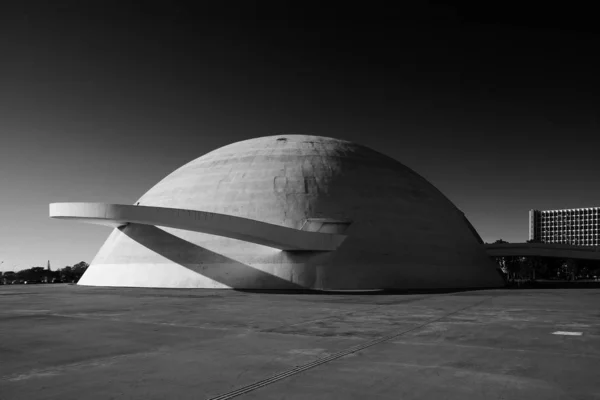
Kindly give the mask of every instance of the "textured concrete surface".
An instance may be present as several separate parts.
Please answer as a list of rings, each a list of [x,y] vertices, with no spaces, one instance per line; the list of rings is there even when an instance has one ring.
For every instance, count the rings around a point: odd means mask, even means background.
[[[493,290],[438,294],[389,295],[340,294],[322,295],[257,293],[211,290],[195,290],[100,288],[69,285],[40,285],[32,286],[0,286],[0,399],[185,399],[226,398],[293,399],[600,399],[600,290]],[[555,331],[582,332],[581,336],[552,335]]]
[[[444,195],[425,179],[396,160],[360,145],[341,140],[314,136],[282,135],[247,140],[222,147],[188,163],[165,177],[139,199],[140,206],[194,210],[233,216],[300,230],[308,219],[322,218],[353,222],[344,233],[348,238],[333,252],[310,251],[296,252],[277,251],[262,245],[232,238],[180,229],[132,224],[112,232],[92,262],[82,283],[100,286],[237,288],[256,289],[352,289],[501,287],[503,282],[496,270],[497,266],[486,253],[477,234],[463,214]]]

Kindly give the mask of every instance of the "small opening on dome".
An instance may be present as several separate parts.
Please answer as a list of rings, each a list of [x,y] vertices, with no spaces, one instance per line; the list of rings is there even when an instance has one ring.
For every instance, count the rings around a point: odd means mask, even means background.
[[[278,138],[277,141],[285,141],[288,139],[286,138]]]

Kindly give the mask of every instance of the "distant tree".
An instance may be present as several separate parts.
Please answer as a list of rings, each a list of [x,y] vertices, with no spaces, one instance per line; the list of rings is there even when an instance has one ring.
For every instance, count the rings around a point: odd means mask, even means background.
[[[514,261],[515,257],[509,257],[501,256],[499,257],[494,257],[496,261],[500,267],[500,269],[505,276],[508,281],[511,281],[515,275],[513,273],[515,269]],[[502,239],[499,239],[495,241],[494,240],[493,244],[505,244],[510,243]]]
[[[81,261],[73,266],[72,268],[74,273],[83,273],[89,266],[89,264],[83,261]]]
[[[500,256],[502,257],[494,257],[496,261],[500,267],[500,269],[505,275],[508,280],[512,279],[511,278],[507,267],[507,257],[506,257]],[[499,239],[495,241],[494,240],[493,244],[502,244],[509,243],[501,239]]]
[[[520,278],[520,279],[529,280],[534,280],[535,278],[535,268],[536,266],[533,257],[523,257],[520,262],[521,265],[519,274]]]
[[[18,280],[21,280],[26,281],[31,280],[31,269],[24,269],[16,272]]]
[[[53,271],[49,266],[49,262],[45,268],[37,266],[15,272],[13,271],[6,271],[0,274],[0,282],[11,283],[14,281],[32,281],[48,283],[55,282],[77,282],[85,272],[89,266],[89,264],[83,261],[82,261],[72,266],[67,266],[61,269],[60,268]]]
[[[16,273],[18,279],[25,281],[43,281],[45,277],[46,271],[43,267],[31,267],[33,268],[25,269],[21,270]]]
[[[588,265],[590,277],[594,277],[600,278],[600,261],[597,260],[590,262]]]
[[[71,266],[66,266],[60,270],[60,278],[62,282],[72,282],[74,279],[73,271]]]
[[[566,260],[561,258],[554,258],[548,257],[547,259],[546,257],[546,262],[548,270],[547,273],[547,277],[551,279],[555,278],[559,278],[561,275],[561,271],[562,267]]]
[[[564,262],[563,266],[563,270],[565,278],[569,280],[575,280],[579,273],[579,269],[580,265],[579,261],[574,259],[568,259]]]
[[[523,266],[524,264],[523,257],[511,256],[509,257],[505,257],[505,268],[508,274],[509,280],[513,281],[517,279],[522,279]]]
[[[591,270],[590,267],[591,264],[587,261],[589,260],[579,260],[578,265],[578,269],[576,277],[582,279],[589,279]]]
[[[534,274],[533,279],[545,279],[549,278],[550,272],[550,267],[549,258],[545,257],[540,257],[536,256],[534,257],[529,257],[530,261],[532,264]]]
[[[53,283],[62,281],[61,280],[61,270],[59,269],[55,269],[57,270],[51,271],[50,277],[50,281],[48,282],[53,282]]]
[[[525,258],[524,273],[532,280],[543,277],[547,274],[548,268],[548,262],[547,258],[538,256],[529,256]]]
[[[74,281],[78,281],[85,272],[89,266],[89,264],[83,261],[82,261],[72,266],[72,270],[74,277]]]
[[[17,276],[17,274],[13,271],[5,271],[3,274],[3,279],[8,283],[12,282],[14,280],[18,279]]]
[[[42,267],[34,267],[30,269],[31,271],[31,279],[35,281],[43,281],[46,273],[46,269]]]

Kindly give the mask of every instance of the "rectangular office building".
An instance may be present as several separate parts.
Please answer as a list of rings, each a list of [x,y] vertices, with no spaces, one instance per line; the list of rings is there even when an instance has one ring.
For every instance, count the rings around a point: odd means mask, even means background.
[[[529,240],[538,240],[545,243],[556,243],[577,245],[584,246],[600,246],[599,229],[600,207],[595,207],[591,208],[568,209],[556,210],[529,210]]]

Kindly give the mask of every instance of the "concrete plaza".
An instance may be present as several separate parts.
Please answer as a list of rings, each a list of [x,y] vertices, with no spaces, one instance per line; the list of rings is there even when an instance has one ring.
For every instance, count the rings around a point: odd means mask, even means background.
[[[208,399],[212,398],[301,399],[600,399],[600,289],[492,290],[434,294],[282,294],[218,290],[97,288],[69,285],[0,286],[0,400],[25,399]],[[582,333],[578,335],[555,335],[557,331]]]

